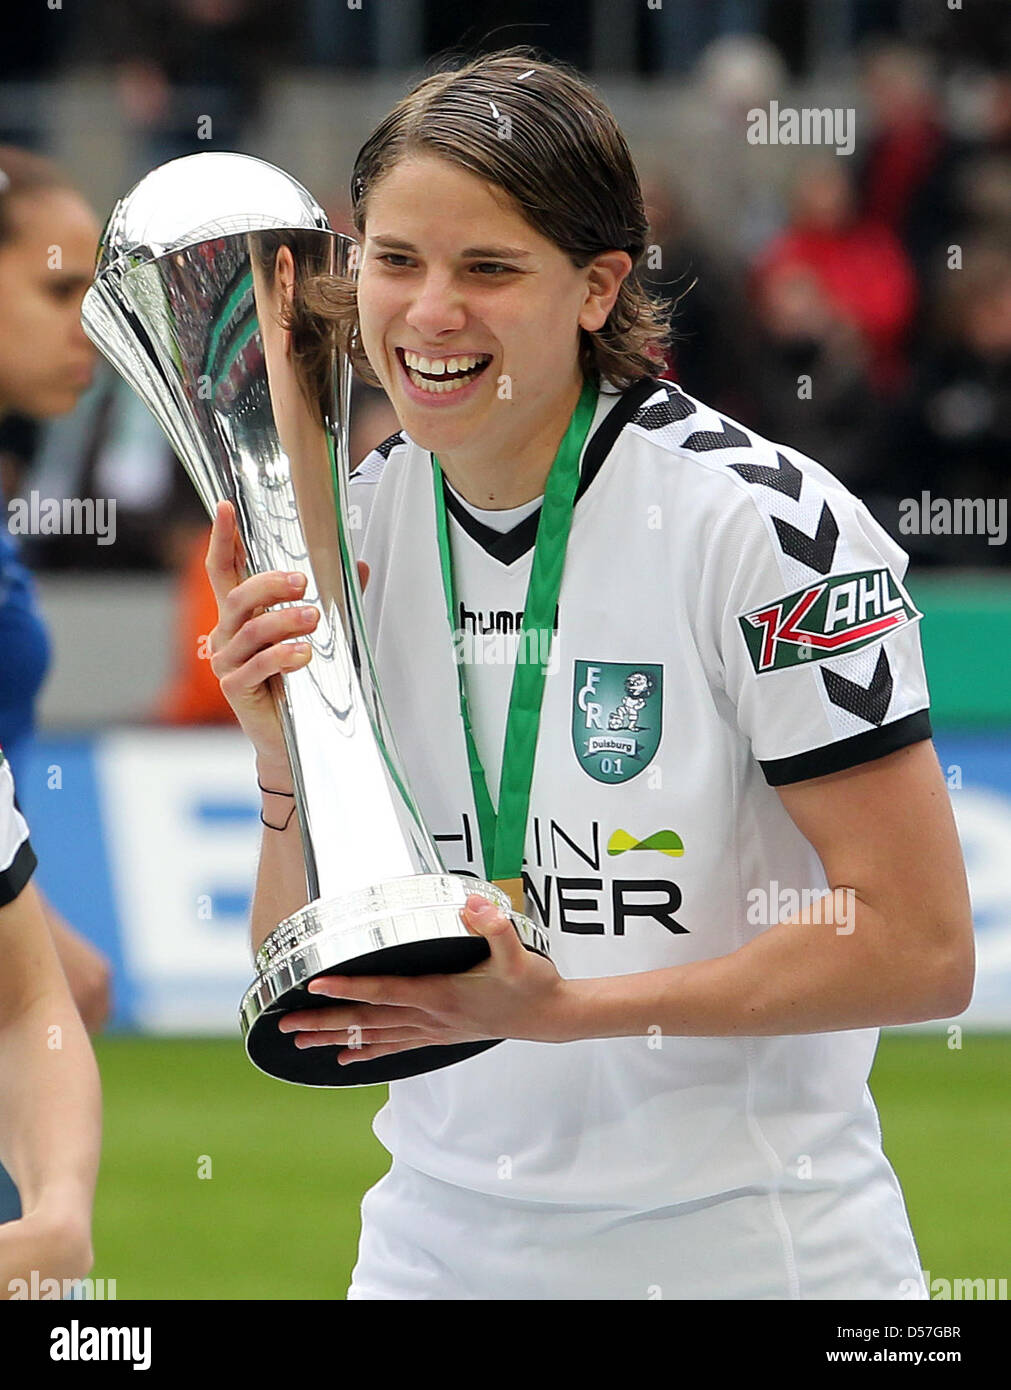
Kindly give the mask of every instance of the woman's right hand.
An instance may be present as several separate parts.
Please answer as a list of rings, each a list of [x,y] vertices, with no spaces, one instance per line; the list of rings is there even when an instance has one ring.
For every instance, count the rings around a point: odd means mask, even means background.
[[[296,601],[305,591],[306,575],[272,571],[243,578],[245,554],[232,503],[223,501],[218,504],[206,560],[207,573],[218,604],[218,624],[210,635],[211,669],[219,681],[221,691],[256,750],[261,767],[288,767],[288,756],[269,678],[304,667],[312,656],[307,638],[319,622],[319,611],[312,605],[267,611],[274,605]],[[357,562],[363,590],[368,578],[368,566]]]

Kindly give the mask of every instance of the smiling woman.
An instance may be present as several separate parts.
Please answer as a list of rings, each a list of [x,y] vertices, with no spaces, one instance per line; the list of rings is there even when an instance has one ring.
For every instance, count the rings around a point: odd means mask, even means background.
[[[336,341],[387,391],[402,427],[368,456],[350,479],[356,557],[370,568],[363,607],[382,695],[422,814],[454,872],[498,882],[546,934],[550,959],[527,952],[506,916],[472,895],[462,918],[490,946],[487,960],[460,975],[316,979],[319,1006],[279,1021],[296,1046],[330,1049],[335,1069],[417,1047],[504,1040],[456,1065],[394,1082],[373,1126],[394,1163],[366,1197],[350,1299],[902,1298],[923,1290],[918,1253],[866,1084],[880,1025],[960,1013],[971,992],[973,948],[965,878],[945,786],[932,749],[916,610],[901,586],[907,558],[837,479],[787,444],[774,444],[659,378],[665,316],[636,278],[648,234],[636,170],[612,114],[578,73],[521,49],[486,56],[423,80],[380,124],[357,157],[351,186],[362,251],[357,283],[318,278],[290,311],[291,324],[317,321],[320,344]],[[239,580],[233,516],[223,503],[207,561],[220,600],[212,667],[254,745],[264,798],[291,796],[293,780],[265,681],[292,664],[293,613],[261,610],[292,594],[282,574]],[[254,946],[306,901],[298,822],[267,826],[251,919]],[[796,890],[799,912],[749,914],[750,902],[781,902],[780,888]],[[859,617],[829,599],[847,583],[863,595]],[[824,907],[838,898],[850,905],[844,923]]]
[[[534,253],[529,234],[533,231],[581,270],[603,252],[624,250],[631,263],[604,324],[580,333],[580,363],[620,386],[663,368],[663,351],[670,330],[664,306],[648,296],[638,277],[638,265],[647,247],[648,225],[637,174],[627,144],[605,104],[579,75],[560,64],[542,65],[518,48],[458,69],[433,74],[411,91],[378,126],[360,150],[351,176],[352,216],[357,231],[364,236],[367,212],[374,212],[364,259],[381,259],[395,270],[411,268],[417,247],[384,226],[369,197],[396,166],[409,159],[438,160],[495,188],[499,206],[512,206],[520,236],[516,242],[473,244],[458,236],[458,258],[472,278],[505,279],[523,272]],[[355,288],[343,282],[319,280],[307,290],[307,305],[334,322],[339,342],[349,351],[359,373],[373,385],[387,385],[358,331],[358,300]],[[456,228],[453,203],[440,204],[432,189],[427,198],[439,223]]]

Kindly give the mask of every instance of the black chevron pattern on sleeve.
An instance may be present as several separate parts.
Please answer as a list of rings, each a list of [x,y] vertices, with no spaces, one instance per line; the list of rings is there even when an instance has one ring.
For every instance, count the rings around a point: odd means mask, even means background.
[[[749,436],[730,422],[721,417],[722,430],[718,431],[705,430],[693,432],[684,442],[683,447],[698,452],[735,447],[751,447],[751,441]]]
[[[668,391],[666,399],[641,408],[639,412],[633,415],[629,422],[647,430],[657,430],[680,421],[696,413],[696,407],[681,394],[673,391]]]
[[[753,464],[731,464],[730,468],[746,481],[753,484],[770,487],[788,496],[795,501],[799,501],[803,480],[803,476],[800,470],[787,459],[781,452],[777,451],[778,468]]]
[[[893,692],[893,679],[886,651],[881,649],[869,686],[865,687],[839,675],[826,667],[821,666],[821,675],[829,698],[834,704],[879,727],[885,719]]]
[[[813,536],[780,517],[771,517],[782,553],[805,564],[818,573],[827,575],[832,568],[839,536],[838,523],[827,502],[823,502],[817,528]],[[776,448],[777,466],[742,462],[729,463],[728,467],[749,484],[770,488],[794,502],[800,502],[804,481],[804,472]],[[697,412],[696,403],[682,394],[673,383],[664,382],[667,398],[643,408],[628,421],[647,430],[657,430],[686,419]],[[746,431],[720,415],[720,430],[696,430],[685,439],[680,447],[699,453],[732,448],[754,448],[755,442]]]
[[[782,549],[785,554],[806,564],[820,574],[827,574],[831,569],[839,534],[838,525],[828,504],[824,502],[815,535],[811,536],[778,517],[772,518]]]
[[[384,459],[388,459],[389,455],[397,444],[404,442],[404,437],[402,433],[398,431],[386,439],[376,446],[376,450]]]

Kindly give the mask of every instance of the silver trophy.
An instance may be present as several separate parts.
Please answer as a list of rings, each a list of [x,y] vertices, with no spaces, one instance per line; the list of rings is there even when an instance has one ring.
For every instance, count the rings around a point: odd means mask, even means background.
[[[310,902],[273,929],[256,954],[257,977],[241,999],[240,1021],[248,1056],[262,1072],[308,1086],[367,1085],[450,1065],[495,1045],[495,1040],[418,1048],[342,1067],[337,1046],[302,1049],[276,1025],[284,1013],[338,1002],[305,991],[310,980],[329,973],[415,975],[464,971],[488,956],[487,941],[468,932],[459,915],[469,892],[478,892],[509,912],[523,946],[546,955],[545,937],[497,885],[447,873],[406,781],[380,694],[363,619],[361,591],[349,536],[347,491],[351,363],[335,351],[321,353],[287,338],[280,319],[288,284],[321,272],[353,276],[357,245],[332,230],[322,209],[298,182],[271,164],[239,154],[207,152],[174,160],[150,172],[113,208],[100,244],[95,281],[83,300],[82,322],[89,337],[153,412],[212,518],[220,499],[233,502],[250,573],[296,570],[307,575],[304,603],[319,610],[309,664],[273,682],[292,771]]]

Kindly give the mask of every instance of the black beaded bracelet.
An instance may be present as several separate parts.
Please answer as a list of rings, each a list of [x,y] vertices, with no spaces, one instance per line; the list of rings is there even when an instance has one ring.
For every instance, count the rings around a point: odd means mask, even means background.
[[[286,830],[297,807],[293,805],[284,824],[280,826],[275,825],[265,820],[262,810],[260,812],[260,820],[266,826],[277,831],[282,831]]]

